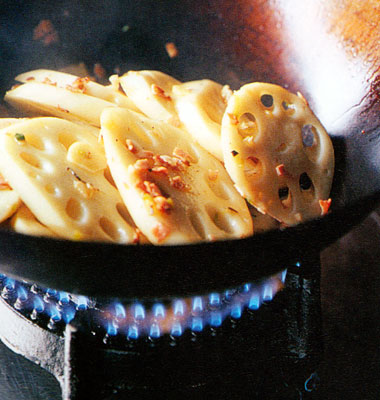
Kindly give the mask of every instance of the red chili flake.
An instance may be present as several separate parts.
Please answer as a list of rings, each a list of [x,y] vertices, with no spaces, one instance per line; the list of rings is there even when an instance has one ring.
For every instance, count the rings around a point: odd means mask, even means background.
[[[235,157],[239,154],[236,150],[232,150],[231,153],[233,157]]]
[[[158,242],[160,242],[166,238],[169,234],[170,232],[170,228],[167,226],[161,223],[158,223],[152,230],[153,235],[157,238]]]
[[[248,158],[247,156],[247,160],[251,161],[253,164],[257,165],[259,163],[259,159],[257,157],[253,156],[249,156]]]
[[[168,174],[168,169],[166,167],[162,166],[156,166],[152,168],[151,171],[153,173],[159,174],[167,176]]]
[[[53,82],[50,78],[47,77],[46,76],[42,82],[43,84],[47,84],[53,86],[57,86],[57,82]]]
[[[82,77],[84,78],[79,78],[75,79],[73,83],[70,85],[66,85],[66,88],[71,91],[85,93],[86,88],[86,84],[90,81],[90,78],[88,77]]]
[[[169,101],[171,100],[171,97],[165,93],[165,92],[162,88],[155,84],[152,84],[151,86],[151,90],[153,94],[154,95],[162,98]]]
[[[176,189],[183,191],[187,191],[190,190],[190,186],[184,182],[181,176],[176,176],[172,178],[170,178],[170,185]]]
[[[2,190],[11,189],[10,185],[8,183],[2,175],[0,173],[0,190]]]
[[[238,125],[239,122],[237,117],[236,115],[231,113],[227,113],[227,114],[230,119],[232,124],[234,125]]]
[[[366,134],[366,132],[363,128],[363,130],[361,130],[361,134]]]
[[[175,147],[173,151],[173,156],[181,160],[185,165],[189,166],[190,164],[193,160],[191,156],[181,148]]]
[[[167,53],[170,58],[174,58],[178,56],[178,50],[176,46],[173,42],[169,42],[165,44],[165,48]]]
[[[95,63],[93,68],[93,72],[97,80],[101,81],[105,79],[106,77],[106,72],[102,65],[99,63]]]
[[[59,41],[59,36],[52,23],[50,20],[46,19],[47,20],[41,20],[38,25],[34,28],[33,35],[33,40],[37,40],[42,41],[45,46],[47,46],[53,43],[55,43]]]
[[[278,176],[287,176],[289,175],[284,166],[284,164],[278,164],[280,165],[276,166],[276,172]]]
[[[172,203],[171,199],[168,199],[163,196],[157,196],[153,198],[156,208],[159,212],[162,212],[168,214],[170,213],[173,207],[173,201]]]
[[[148,181],[143,181],[144,189],[145,192],[153,196],[154,197],[158,196],[162,196],[162,194],[159,188],[154,182]]]
[[[319,204],[321,208],[321,215],[326,215],[331,205],[332,201],[332,199],[330,198],[326,200],[319,200]]]
[[[30,77],[26,78],[26,81],[34,81],[35,79],[35,77]]]
[[[138,228],[135,228],[134,236],[132,242],[134,244],[139,244],[141,240],[142,233],[141,232]]]
[[[70,113],[70,111],[61,107],[60,105],[57,105],[58,110],[65,113]]]
[[[127,148],[131,153],[135,154],[137,151],[137,149],[132,141],[133,140],[127,139],[126,140],[126,144]]]

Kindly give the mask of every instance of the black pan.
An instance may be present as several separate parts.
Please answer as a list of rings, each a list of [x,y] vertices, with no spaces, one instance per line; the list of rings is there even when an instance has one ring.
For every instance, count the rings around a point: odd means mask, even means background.
[[[269,0],[225,1],[210,0],[78,1],[52,1],[0,2],[0,86],[4,91],[11,86],[13,77],[18,73],[41,67],[58,69],[72,63],[84,62],[89,68],[99,62],[110,75],[117,68],[121,73],[131,69],[159,69],[183,80],[210,78],[235,88],[250,81],[265,81],[280,84],[295,92],[302,92],[333,138],[336,155],[336,171],[332,192],[333,205],[329,215],[283,231],[273,231],[242,240],[171,247],[133,246],[99,243],[87,243],[31,237],[0,229],[0,272],[45,286],[98,297],[148,298],[186,295],[224,289],[266,276],[325,247],[346,232],[372,210],[380,198],[379,54],[380,16],[373,1],[336,1],[328,2],[295,0],[291,2]],[[33,30],[42,19],[50,19],[58,34],[59,41],[47,44],[40,40],[33,40]],[[178,57],[170,58],[165,51],[166,42],[175,42],[179,52]]]

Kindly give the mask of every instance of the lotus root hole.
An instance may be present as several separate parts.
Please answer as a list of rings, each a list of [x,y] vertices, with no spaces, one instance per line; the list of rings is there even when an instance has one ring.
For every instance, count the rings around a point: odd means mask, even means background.
[[[107,181],[115,188],[117,188],[110,171],[109,167],[107,167],[104,171],[104,176]]]
[[[267,108],[272,108],[274,103],[274,100],[272,95],[268,94],[263,94],[260,98],[260,100],[263,106]]]
[[[282,153],[286,151],[288,147],[286,143],[281,143],[276,149],[277,152]]]
[[[71,219],[76,220],[76,221],[81,220],[84,215],[84,210],[83,206],[78,200],[74,198],[70,198],[67,203],[66,206],[66,213]]]
[[[299,180],[299,184],[301,191],[313,190],[313,183],[312,181],[306,172],[305,172],[301,174]]]
[[[289,113],[293,113],[295,110],[295,105],[284,100],[282,103],[282,108]]]
[[[67,132],[62,132],[58,135],[58,139],[59,143],[63,145],[66,150],[67,151],[72,144],[77,140],[74,135],[71,134]]]
[[[190,222],[192,226],[195,231],[200,237],[202,240],[206,239],[206,236],[204,224],[204,218],[196,211],[192,211],[189,217]]]
[[[286,186],[282,187],[280,187],[278,191],[278,195],[281,202],[285,209],[286,208],[290,208],[291,206],[291,196],[289,188]]]
[[[217,227],[221,230],[227,233],[231,233],[233,232],[233,228],[231,224],[231,220],[227,215],[224,211],[223,213],[220,209],[218,209],[211,205],[207,205],[206,210],[210,218]]]
[[[41,168],[41,164],[39,159],[35,156],[31,154],[26,152],[22,152],[20,155],[21,158],[27,163],[32,166],[36,168]]]
[[[59,191],[58,188],[51,184],[47,184],[46,186],[45,184],[45,191],[50,194],[53,195],[58,195]]]
[[[134,223],[131,217],[127,208],[124,203],[117,203],[116,207],[117,211],[121,217],[125,222],[131,226],[134,226]]]
[[[303,146],[306,148],[312,147],[315,143],[316,142],[315,135],[315,128],[313,125],[307,124],[302,127],[302,138]]]
[[[209,174],[209,172],[207,172],[205,178],[205,180],[208,186],[213,193],[218,197],[224,200],[228,200],[230,197],[228,191],[228,189],[225,184],[222,183],[220,179],[216,178],[215,180],[210,179]]]
[[[254,156],[248,156],[245,163],[245,167],[244,171],[247,177],[251,177],[254,176],[259,177],[262,173],[263,167],[262,163],[260,159]]]
[[[27,137],[27,143],[38,150],[44,150],[45,148],[45,146],[43,140],[37,135],[32,134],[28,134]]]
[[[255,135],[257,132],[257,125],[256,120],[253,114],[246,112],[239,117],[238,130],[239,132],[243,137]]]
[[[120,237],[120,233],[117,227],[112,221],[105,217],[101,217],[99,221],[99,225],[105,234],[115,241],[118,241]]]

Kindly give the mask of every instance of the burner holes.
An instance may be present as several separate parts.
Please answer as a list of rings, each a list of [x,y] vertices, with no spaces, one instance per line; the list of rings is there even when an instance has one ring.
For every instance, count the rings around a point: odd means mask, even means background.
[[[40,161],[37,157],[29,153],[23,152],[21,154],[20,152],[20,157],[27,163],[32,166],[39,169],[42,168]]]
[[[273,96],[269,94],[265,94],[261,96],[260,100],[263,106],[267,108],[269,108],[273,107],[274,101]]]
[[[310,178],[306,172],[305,172],[301,174],[299,180],[299,184],[301,191],[305,191],[310,190],[313,188],[313,184]]]
[[[312,147],[315,143],[315,138],[316,130],[314,126],[309,124],[303,126],[301,131],[302,133],[302,141],[305,148]]]

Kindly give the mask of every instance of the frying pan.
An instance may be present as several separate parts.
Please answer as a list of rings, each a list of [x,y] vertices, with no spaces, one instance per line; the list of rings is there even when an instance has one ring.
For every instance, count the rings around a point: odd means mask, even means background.
[[[255,235],[247,239],[177,246],[129,246],[105,243],[77,242],[27,236],[0,229],[0,272],[45,286],[91,296],[147,299],[188,295],[226,289],[267,276],[300,259],[319,251],[345,233],[373,209],[380,199],[379,115],[380,77],[379,68],[380,10],[376,0],[333,0],[329,2],[294,0],[290,2],[278,0],[227,0],[223,1],[185,0],[101,1],[51,1],[1,2],[0,27],[0,86],[3,92],[11,86],[13,76],[35,68],[59,68],[82,61],[90,68],[98,62],[112,75],[116,69],[122,73],[131,69],[159,69],[181,80],[209,78],[237,89],[242,84],[253,81],[276,83],[303,94],[332,137],[336,155],[336,168],[332,191],[333,205],[328,215],[294,227]],[[58,33],[59,40],[48,44],[40,40],[33,40],[33,29],[44,19],[50,20]],[[178,50],[178,57],[170,58],[165,50],[166,42],[174,42]]]

